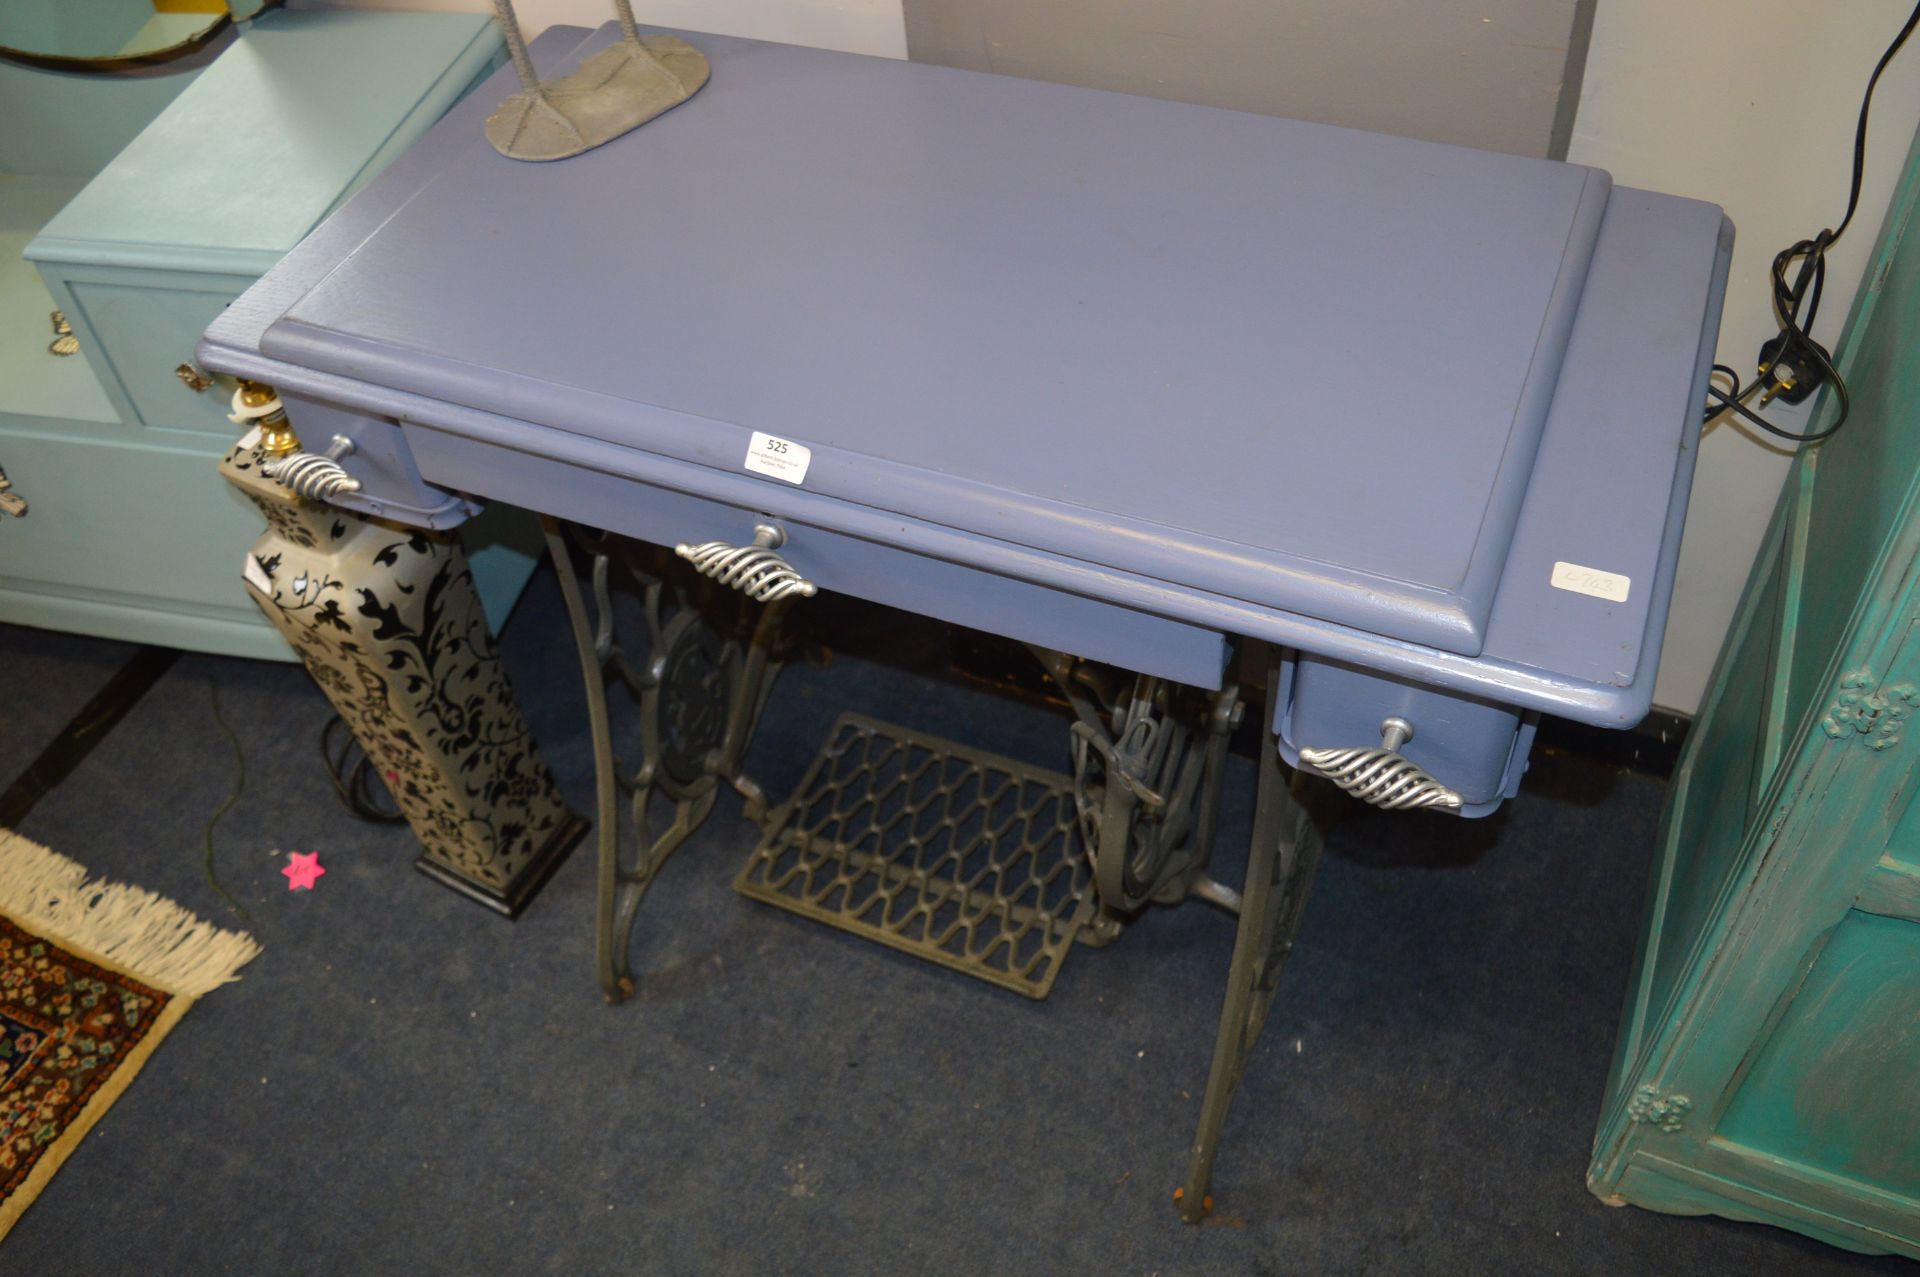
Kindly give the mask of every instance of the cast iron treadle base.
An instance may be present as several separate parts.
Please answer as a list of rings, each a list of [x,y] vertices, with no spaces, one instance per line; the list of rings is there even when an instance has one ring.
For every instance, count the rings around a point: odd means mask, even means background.
[[[1038,999],[1047,996],[1068,951],[1097,908],[1092,876],[1076,832],[1072,784],[1069,777],[849,713],[842,715],[792,798],[767,817],[763,838],[734,882],[736,891]]]

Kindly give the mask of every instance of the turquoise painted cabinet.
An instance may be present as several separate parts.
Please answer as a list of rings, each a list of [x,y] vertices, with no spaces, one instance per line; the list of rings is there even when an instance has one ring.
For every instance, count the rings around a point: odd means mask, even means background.
[[[489,21],[477,15],[338,11],[273,11],[256,21],[113,154],[90,167],[62,166],[58,138],[93,128],[70,113],[76,95],[113,89],[120,78],[17,71],[10,104],[42,143],[1,141],[0,264],[0,464],[30,508],[28,518],[0,522],[0,620],[227,654],[293,659],[240,584],[241,557],[260,532],[259,516],[214,470],[238,430],[227,419],[232,382],[191,385],[193,345],[211,320],[329,212],[430,126],[501,58],[501,42]],[[476,557],[475,571],[496,623],[531,571],[533,556],[510,547]],[[79,340],[81,355],[63,359],[47,353],[53,309],[62,310]]]
[[[1588,1182],[1602,1199],[1679,1213],[1709,1213],[1785,1226],[1845,1247],[1920,1257],[1920,717],[1920,226],[1920,145],[1918,141],[1839,353],[1855,401],[1852,418],[1835,438],[1798,455],[1709,693],[1677,770],[1664,821],[1644,934]]]

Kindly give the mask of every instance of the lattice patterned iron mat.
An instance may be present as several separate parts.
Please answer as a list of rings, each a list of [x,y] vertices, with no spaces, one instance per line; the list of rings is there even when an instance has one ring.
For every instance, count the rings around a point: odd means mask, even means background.
[[[1096,889],[1076,830],[1071,778],[847,712],[841,716],[793,797],[770,816],[764,836],[733,884],[741,893],[1036,998],[1046,997],[1077,934],[1094,918]]]

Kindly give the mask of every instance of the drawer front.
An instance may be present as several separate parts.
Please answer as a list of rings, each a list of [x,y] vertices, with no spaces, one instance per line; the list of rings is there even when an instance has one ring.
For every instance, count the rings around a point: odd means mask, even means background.
[[[261,614],[242,578],[242,557],[266,529],[259,510],[217,472],[221,447],[178,447],[18,432],[0,415],[0,466],[30,506],[28,517],[0,519],[0,621],[260,659],[293,660],[296,655]],[[538,528],[526,513],[502,506],[461,521],[460,533],[490,625],[502,625],[544,552]]]
[[[31,507],[28,516],[0,526],[0,619],[250,656],[287,654],[249,597],[240,573],[243,554],[261,534],[262,521],[250,503],[217,476],[218,449],[133,448],[123,443],[0,434],[0,464]]]
[[[89,274],[62,278],[54,291],[67,293],[65,308],[92,368],[128,424],[161,429],[181,430],[230,438],[237,429],[227,420],[231,383],[219,381],[203,392],[192,391],[175,373],[180,364],[192,361],[199,336],[251,279],[138,273],[131,277],[96,278]]]
[[[1284,687],[1277,729],[1284,755],[1298,766],[1300,749],[1378,746],[1381,742],[1383,720],[1393,716],[1413,725],[1413,735],[1399,751],[1462,797],[1461,816],[1484,816],[1517,791],[1537,725],[1534,716],[1494,702],[1450,694],[1332,660],[1303,654],[1287,661],[1283,670]]]
[[[1220,686],[1228,647],[1222,633],[1009,578],[869,540],[569,464],[459,438],[412,423],[403,428],[421,473],[437,485],[558,515],[586,525],[666,546],[714,541],[750,545],[756,524],[773,523],[786,534],[780,554],[818,588],[844,593],[950,622],[1207,688]]]
[[[949,622],[1210,689],[1220,686],[1227,657],[1226,640],[1221,634],[817,528],[786,524],[789,542],[780,552],[798,571],[821,588],[854,595]],[[745,512],[736,512],[731,522],[736,538]]]

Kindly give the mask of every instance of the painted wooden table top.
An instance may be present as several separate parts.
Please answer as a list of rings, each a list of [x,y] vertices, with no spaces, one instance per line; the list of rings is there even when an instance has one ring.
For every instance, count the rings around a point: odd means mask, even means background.
[[[476,124],[512,84],[496,78],[279,266],[209,331],[204,360],[356,406],[457,431],[482,415],[528,452],[611,444],[653,478],[695,466],[753,508],[895,515],[955,559],[995,567],[1043,558],[1080,592],[1593,721],[1632,721],[1649,702],[1731,234],[1717,207],[1618,187],[1589,169],[1121,95],[715,36],[691,35],[714,66],[711,84],[687,104],[608,146],[552,165],[512,162],[491,151]],[[756,431],[811,450],[800,486],[742,469]],[[613,35],[552,32],[539,52],[558,71]],[[1561,562],[1624,580],[1621,599],[1555,585]]]

